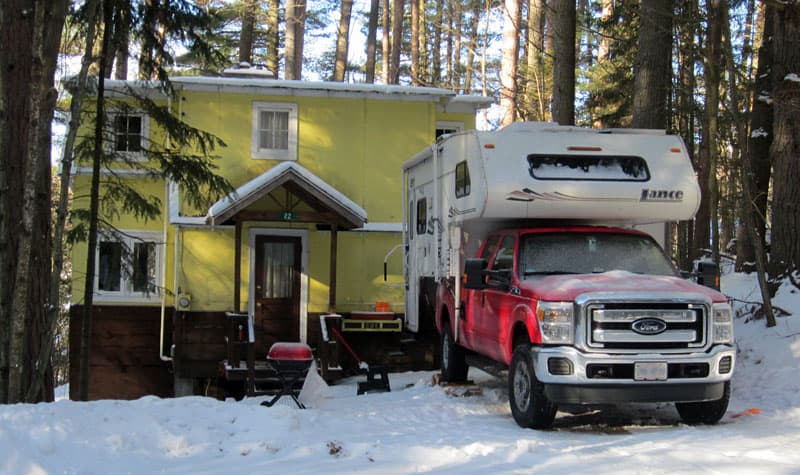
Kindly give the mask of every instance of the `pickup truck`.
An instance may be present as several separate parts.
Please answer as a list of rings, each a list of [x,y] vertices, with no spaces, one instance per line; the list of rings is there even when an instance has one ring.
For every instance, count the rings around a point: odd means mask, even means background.
[[[436,292],[435,323],[441,337],[441,373],[444,381],[465,381],[472,355],[508,367],[508,392],[512,416],[520,426],[540,429],[552,426],[559,405],[593,405],[635,402],[674,402],[681,419],[689,424],[718,422],[726,412],[735,360],[732,309],[723,294],[682,278],[656,242],[646,233],[630,229],[599,226],[558,226],[495,230],[484,237],[475,258],[465,258],[461,302],[455,302],[454,279],[443,279]]]

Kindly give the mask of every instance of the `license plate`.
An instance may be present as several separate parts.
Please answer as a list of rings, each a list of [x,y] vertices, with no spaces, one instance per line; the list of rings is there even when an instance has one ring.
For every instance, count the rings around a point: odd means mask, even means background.
[[[637,381],[662,381],[667,379],[667,362],[636,362],[634,368],[634,379]]]

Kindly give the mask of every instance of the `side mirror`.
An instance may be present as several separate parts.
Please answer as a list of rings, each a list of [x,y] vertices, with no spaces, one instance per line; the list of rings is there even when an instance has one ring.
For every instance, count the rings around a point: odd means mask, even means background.
[[[488,266],[488,262],[486,259],[476,258],[467,258],[465,261],[464,277],[465,275],[464,288],[474,290],[482,290],[486,288],[486,284],[484,279],[485,271]]]
[[[716,290],[720,290],[719,271],[718,266],[714,263],[701,261],[697,263],[697,283]]]

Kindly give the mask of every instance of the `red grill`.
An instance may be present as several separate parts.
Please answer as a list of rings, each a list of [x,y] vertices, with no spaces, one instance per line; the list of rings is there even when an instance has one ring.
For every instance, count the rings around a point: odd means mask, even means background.
[[[281,389],[271,400],[261,402],[263,406],[271,407],[284,395],[291,397],[300,408],[306,408],[297,398],[301,388],[297,387],[305,377],[313,360],[313,355],[309,346],[303,343],[279,342],[272,345],[267,356],[267,361],[275,371],[281,383]]]

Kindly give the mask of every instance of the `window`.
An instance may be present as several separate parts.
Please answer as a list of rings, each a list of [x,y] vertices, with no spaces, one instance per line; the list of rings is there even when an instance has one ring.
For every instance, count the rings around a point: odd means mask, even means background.
[[[484,248],[483,253],[479,256],[485,259],[490,259],[496,250],[499,242],[499,235],[492,235],[487,242],[486,246]]]
[[[131,158],[142,155],[146,147],[146,142],[148,135],[148,119],[147,115],[139,113],[125,113],[121,112],[115,113],[112,112],[109,117],[109,124],[111,124],[112,135],[109,139],[111,151],[116,153],[125,154]]]
[[[515,240],[513,236],[506,236],[503,240],[501,245],[497,252],[492,266],[492,270],[511,270],[513,266],[513,257]]]
[[[100,237],[97,250],[96,279],[95,288],[98,300],[152,300],[159,297],[160,273],[162,246],[159,241],[161,237],[159,233],[149,232],[127,232],[117,236],[104,235]]]
[[[529,172],[532,178],[543,180],[575,180],[598,181],[629,181],[644,182],[650,179],[649,170],[644,159],[636,156],[596,156],[574,155],[550,155],[532,154],[527,157],[529,168]]]
[[[409,202],[408,213],[407,218],[408,228],[408,232],[409,240],[413,240],[414,234],[414,228],[413,224],[414,216],[413,212],[414,210],[414,204],[413,200]]]
[[[427,231],[427,199],[423,198],[417,201],[417,224],[416,229],[418,235],[424,235]]]
[[[258,159],[297,160],[297,131],[298,125],[297,104],[254,102],[253,107],[253,116],[251,154],[253,158]]]
[[[465,125],[461,122],[441,121],[436,121],[436,127],[435,138],[439,139],[438,138],[443,135],[455,133],[463,131]]]
[[[470,194],[471,189],[471,185],[468,166],[466,161],[462,161],[456,165],[455,174],[455,192],[456,198],[464,197]]]
[[[640,274],[657,275],[676,275],[673,267],[657,244],[649,237],[632,234],[618,233],[573,233],[538,233],[525,235],[520,242],[520,277],[531,278],[535,276],[559,274],[588,274],[619,270]]]

